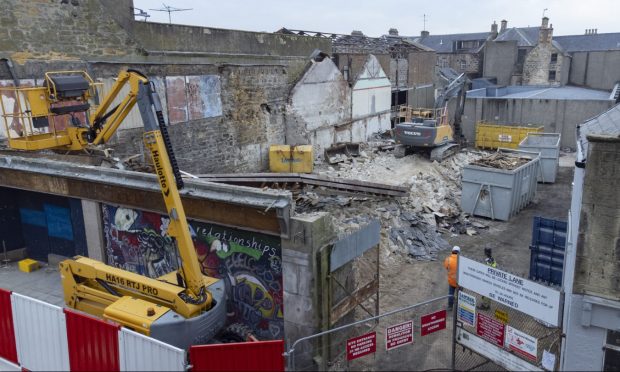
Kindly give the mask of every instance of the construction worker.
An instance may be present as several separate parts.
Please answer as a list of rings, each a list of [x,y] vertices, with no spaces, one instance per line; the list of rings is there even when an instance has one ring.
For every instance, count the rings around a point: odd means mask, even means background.
[[[495,260],[492,256],[492,250],[489,244],[484,249],[485,259],[485,263],[486,265],[491,267],[496,268],[497,265]],[[489,298],[483,296],[481,301],[482,303],[478,308],[482,310],[486,310],[490,309],[491,302]]]
[[[454,296],[457,285],[457,277],[458,255],[460,252],[460,247],[455,245],[452,249],[452,254],[446,258],[444,262],[444,266],[448,272],[447,276],[449,288],[449,295],[451,296],[448,300],[448,311],[452,310],[454,301]]]

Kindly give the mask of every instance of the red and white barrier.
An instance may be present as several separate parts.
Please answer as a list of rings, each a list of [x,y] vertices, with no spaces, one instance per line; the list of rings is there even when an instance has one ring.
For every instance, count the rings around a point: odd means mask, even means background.
[[[65,309],[25,296],[0,289],[0,371],[47,371],[51,370],[64,371],[137,371],[148,370],[185,371],[187,363],[185,351],[123,328],[113,323],[104,321],[69,309]]]
[[[65,309],[25,296],[0,289],[0,371],[40,370],[75,371],[185,371],[187,367],[186,351],[121,327],[117,324],[101,320],[69,309]],[[247,371],[284,371],[283,340],[272,341],[191,346],[190,357],[194,371],[219,371],[224,370]]]

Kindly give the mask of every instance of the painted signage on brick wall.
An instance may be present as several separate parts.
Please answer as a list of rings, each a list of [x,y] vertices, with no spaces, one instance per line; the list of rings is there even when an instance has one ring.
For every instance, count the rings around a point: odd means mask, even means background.
[[[446,328],[446,324],[447,310],[442,310],[429,314],[421,316],[421,336],[425,336],[432,333],[442,330]]]
[[[413,344],[413,321],[409,321],[391,326],[386,328],[385,332],[386,342],[386,350],[391,350],[409,344]]]
[[[517,310],[537,318],[554,326],[558,325],[559,319],[560,295],[559,291],[495,268],[493,268],[465,257],[460,257],[458,268],[458,285]]]
[[[283,295],[280,239],[276,237],[194,221],[189,221],[194,245],[204,275],[220,278],[225,281],[228,301],[229,323],[240,322],[250,327],[260,339],[280,339],[284,338],[283,325]],[[167,234],[169,218],[156,213],[148,212],[106,205],[102,205],[107,264],[154,278],[178,269],[180,261],[174,242]]]
[[[376,332],[371,332],[355,338],[348,339],[346,344],[347,360],[350,361],[376,352]]]
[[[478,313],[477,318],[477,323],[476,327],[477,333],[480,336],[484,339],[500,347],[504,346],[505,327],[504,324],[496,320],[491,317],[481,313]]]

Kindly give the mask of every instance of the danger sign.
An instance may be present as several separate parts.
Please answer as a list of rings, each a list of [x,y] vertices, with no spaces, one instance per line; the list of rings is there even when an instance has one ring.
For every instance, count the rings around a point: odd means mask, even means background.
[[[505,328],[504,324],[496,320],[491,317],[481,313],[478,313],[477,324],[476,326],[477,330],[477,334],[486,340],[500,347],[504,347],[504,340]]]
[[[446,328],[446,320],[447,314],[446,310],[441,310],[439,311],[425,315],[421,317],[421,336],[425,336],[432,333],[442,330]]]
[[[376,352],[376,332],[372,332],[355,338],[349,339],[348,338],[346,348],[347,354],[347,360],[350,361],[364,356]]]
[[[391,350],[407,344],[413,344],[413,321],[409,321],[403,323],[388,327],[387,327],[385,332],[386,338],[386,350]]]

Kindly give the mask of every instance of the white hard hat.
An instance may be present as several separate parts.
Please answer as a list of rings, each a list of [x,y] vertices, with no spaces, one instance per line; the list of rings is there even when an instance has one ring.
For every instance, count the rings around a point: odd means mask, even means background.
[[[452,252],[460,252],[460,248],[459,246],[455,246],[452,248]]]

